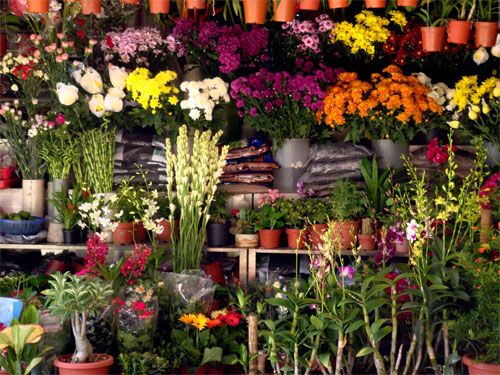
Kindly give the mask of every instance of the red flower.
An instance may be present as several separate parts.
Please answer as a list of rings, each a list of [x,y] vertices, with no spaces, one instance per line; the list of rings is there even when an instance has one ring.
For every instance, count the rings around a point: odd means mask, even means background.
[[[83,30],[79,30],[79,32],[78,30],[76,34],[79,38],[80,37],[81,40],[83,40],[85,36],[85,34]]]
[[[232,216],[236,216],[239,212],[239,209],[233,209],[232,211],[231,209],[231,214]]]
[[[77,23],[79,27],[83,27],[85,24],[85,20],[81,18],[79,18],[77,22]]]
[[[106,36],[105,38],[105,42],[106,44],[109,48],[113,48],[114,47],[114,43],[112,41],[110,36]]]
[[[139,301],[137,302],[136,302],[132,305],[132,309],[133,311],[142,312],[146,310],[147,308],[147,307],[143,302]]]
[[[145,311],[141,314],[139,315],[139,319],[145,319],[150,316],[154,315],[154,311],[152,312],[145,310],[147,311]]]
[[[224,321],[230,326],[234,327],[238,325],[243,317],[243,316],[233,311],[228,311],[224,318]]]
[[[222,322],[221,320],[217,319],[214,319],[210,320],[207,324],[207,326],[209,329],[212,328],[219,326],[221,326]]]

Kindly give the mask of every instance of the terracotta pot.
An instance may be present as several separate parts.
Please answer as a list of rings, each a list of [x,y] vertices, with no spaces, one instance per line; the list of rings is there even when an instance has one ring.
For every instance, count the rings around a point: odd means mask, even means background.
[[[181,369],[181,373],[184,374],[202,375],[207,374],[207,366],[201,366],[194,372],[189,372],[188,368],[185,366],[184,365]]]
[[[170,0],[149,0],[149,5],[150,13],[155,14],[160,14],[160,13],[164,14],[168,14],[170,9]]]
[[[326,224],[314,224],[309,226],[308,230],[309,234],[309,241],[313,249],[318,249],[320,245],[324,244],[323,243],[321,239],[321,235],[328,229],[328,225]]]
[[[496,375],[500,374],[500,364],[487,364],[477,363],[473,361],[473,356],[467,354],[462,357],[463,362],[468,368],[469,375]]]
[[[227,285],[226,284],[223,271],[222,266],[220,262],[211,262],[213,263],[208,263],[203,265],[203,269],[206,275],[210,275],[212,280],[213,281],[222,285],[223,286]]]
[[[340,235],[340,242],[343,249],[351,249],[354,243],[355,247],[356,243],[355,239],[359,231],[360,220],[352,222],[334,222],[334,228],[333,239],[336,240],[339,233]]]
[[[4,33],[0,33],[0,56],[2,56],[6,54],[7,44],[6,34]],[[1,178],[4,179],[6,178]]]
[[[205,0],[186,0],[186,5],[187,9],[205,9]]]
[[[299,2],[299,6],[300,10],[318,10],[320,5],[320,0],[298,0]]]
[[[75,273],[81,272],[84,268],[85,270],[85,265],[83,265],[73,260],[71,265],[74,272]]]
[[[0,370],[0,375],[9,375],[7,371]]]
[[[254,248],[259,246],[259,235],[257,234],[236,234],[235,237],[235,244],[237,247],[246,248]]]
[[[103,375],[109,373],[109,368],[114,362],[114,358],[106,354],[94,354],[96,355],[108,357],[104,360],[99,362],[85,363],[78,363],[62,362],[61,359],[67,359],[72,357],[72,355],[64,355],[57,358],[54,362],[54,366],[58,367],[59,375]]]
[[[208,366],[207,369],[207,374],[214,375],[224,375],[225,373],[225,365],[221,365],[220,367],[216,367]]]
[[[447,40],[449,43],[460,44],[467,44],[469,39],[472,22],[468,21],[455,20],[451,20],[448,24],[447,31],[448,35]]]
[[[171,225],[169,221],[164,219],[159,224],[163,226],[164,228],[163,232],[161,234],[157,235],[156,234],[156,238],[162,242],[167,243],[169,243],[171,240]]]
[[[91,14],[100,14],[101,12],[101,0],[80,0],[82,14],[86,15]]]
[[[113,240],[115,245],[129,245],[134,243],[134,225],[133,221],[128,223],[119,223],[115,231],[113,231]]]
[[[279,6],[277,8],[277,2],[278,1],[274,0],[273,4],[274,14],[274,21],[279,22],[291,22],[294,20],[296,12],[296,0],[280,0]]]
[[[245,22],[249,24],[264,24],[266,19],[266,15],[267,9],[269,2],[268,0],[244,0],[243,3],[244,8]]]
[[[404,241],[402,245],[400,244],[396,244],[395,249],[397,253],[405,253],[405,254],[409,252],[409,241],[406,239],[404,239]]]
[[[292,248],[293,249],[304,249],[308,234],[308,230],[300,229],[295,229],[287,228],[286,231],[288,242],[288,247]]]
[[[497,33],[498,33],[498,22],[475,22],[475,44],[477,48],[481,46],[486,47],[491,47],[495,45]]]
[[[49,275],[54,272],[61,272],[61,273],[65,272],[68,268],[68,264],[65,263],[57,260],[55,258],[51,260],[51,261],[45,272],[45,275]]]
[[[244,372],[242,366],[239,364],[233,364],[235,365],[230,365],[225,368],[227,374],[243,374]]]
[[[141,222],[134,223],[134,238],[136,243],[142,242],[146,240],[147,235],[146,231],[142,222],[140,221]]]
[[[367,8],[385,8],[386,6],[387,1],[385,0],[365,0],[366,9]]]
[[[349,0],[329,0],[328,2],[330,10],[331,9],[344,8],[348,7],[349,3]]]
[[[375,235],[363,234],[358,234],[358,239],[361,250],[371,251],[375,249],[376,243],[376,237]]]
[[[262,229],[264,230],[259,230],[259,236],[261,248],[262,247],[266,249],[274,249],[279,247],[280,240],[281,234],[281,229]]]
[[[446,32],[446,28],[444,27],[421,27],[422,41],[422,47],[425,52],[438,52],[443,49],[445,32]]]
[[[122,4],[136,5],[140,4],[140,0],[120,0]]]
[[[418,4],[418,0],[397,0],[397,6],[403,6],[416,7]]]
[[[49,0],[28,0],[28,12],[31,13],[48,13],[49,7]]]

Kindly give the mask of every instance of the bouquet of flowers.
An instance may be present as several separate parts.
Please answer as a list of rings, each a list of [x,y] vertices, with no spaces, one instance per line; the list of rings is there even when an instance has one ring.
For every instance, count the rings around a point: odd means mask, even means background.
[[[324,109],[324,100],[326,93],[322,87],[336,81],[336,73],[331,69],[321,64],[319,69],[308,72],[298,72],[292,75],[287,72],[273,73],[264,68],[248,77],[239,77],[231,83],[231,95],[236,101],[240,117],[245,117],[247,122],[258,130],[267,131],[279,147],[285,138],[308,138],[317,134],[315,113]]]
[[[180,102],[180,107],[183,111],[185,123],[191,128],[195,128],[201,130],[211,130],[215,132],[220,129],[219,121],[214,120],[214,113],[222,108],[220,104],[229,102],[230,98],[228,92],[228,84],[219,77],[215,77],[196,82],[197,81],[183,82],[180,87],[181,91],[186,92],[188,97]]]
[[[350,128],[345,140],[357,142],[362,138],[367,136],[373,139],[383,139],[387,138],[395,142],[401,142],[407,139],[411,140],[414,136],[429,120],[442,114],[444,108],[437,104],[435,99],[428,96],[430,89],[419,83],[417,77],[404,75],[399,67],[392,65],[383,70],[383,74],[373,73],[370,82],[358,80],[357,73],[344,72],[339,75],[337,83],[328,89],[324,103],[324,109],[317,112],[317,118],[332,128],[344,125],[348,121]]]

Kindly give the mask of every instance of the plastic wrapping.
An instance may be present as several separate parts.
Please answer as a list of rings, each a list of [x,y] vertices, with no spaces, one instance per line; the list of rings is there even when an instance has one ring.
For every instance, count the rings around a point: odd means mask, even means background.
[[[222,183],[241,183],[256,184],[254,183],[261,184],[267,184],[272,183],[273,179],[273,175],[267,174],[250,173],[248,174],[234,174],[222,175],[221,180]]]
[[[242,148],[230,150],[227,155],[227,160],[232,160],[255,157],[263,154],[269,151],[269,146],[265,145],[263,145],[263,146],[259,148],[254,146],[250,146]]]
[[[158,148],[166,150],[165,140],[155,134],[143,133],[136,133],[138,132],[131,133],[125,132],[121,129],[122,130],[117,130],[115,137],[115,141],[118,143],[137,146],[142,146]]]
[[[217,285],[212,281],[210,277],[200,276],[195,270],[194,272],[176,273],[165,273],[161,276],[166,292],[177,297],[178,300],[187,311],[203,311],[207,312],[212,303],[213,298]]]
[[[350,159],[352,160],[347,160],[335,162],[319,163],[312,163],[307,167],[307,171],[312,175],[320,176],[325,175],[329,175],[338,174],[355,170],[360,170],[359,164],[363,159]]]
[[[115,152],[115,161],[134,161],[138,162],[141,161],[151,161],[166,164],[166,154],[164,150],[158,148],[154,148],[150,146],[138,146],[130,145],[126,144],[116,143]]]
[[[46,241],[47,235],[47,230],[43,230],[38,233],[34,235],[29,236],[23,235],[9,235],[5,234],[0,236],[0,244],[34,244]]]
[[[300,181],[306,184],[314,183],[317,184],[327,184],[336,181],[344,179],[358,180],[362,179],[362,172],[358,169],[356,170],[350,170],[338,173],[331,174],[317,175],[312,175],[307,172],[301,176]]]
[[[230,164],[226,165],[223,169],[224,173],[238,173],[250,171],[255,172],[269,172],[279,167],[276,163],[260,162],[241,162],[243,163]]]
[[[374,154],[369,149],[363,146],[346,143],[342,143],[326,142],[328,143],[316,144],[311,147],[309,158],[309,163],[324,162],[335,162],[356,159],[362,159],[366,157],[370,157]]]

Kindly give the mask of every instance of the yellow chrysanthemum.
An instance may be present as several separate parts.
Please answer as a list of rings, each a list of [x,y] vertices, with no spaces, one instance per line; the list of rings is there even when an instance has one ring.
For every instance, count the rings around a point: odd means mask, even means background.
[[[191,325],[194,321],[196,319],[196,315],[192,314],[185,314],[179,318],[179,321],[186,324]]]
[[[408,24],[407,20],[405,16],[402,12],[394,10],[393,10],[389,12],[390,17],[391,15],[390,21],[403,28]]]
[[[151,108],[153,111],[157,108],[162,108],[163,106],[162,101],[167,101],[174,106],[171,101],[166,98],[166,96],[173,92],[175,93],[180,90],[170,83],[177,78],[177,74],[174,72],[169,70],[160,72],[155,76],[151,78],[151,73],[146,68],[137,68],[129,75],[126,82],[127,88],[131,93],[134,100],[135,100],[145,109]]]
[[[203,314],[200,313],[196,315],[191,325],[195,327],[200,331],[207,327],[207,323],[211,320],[208,318]]]

